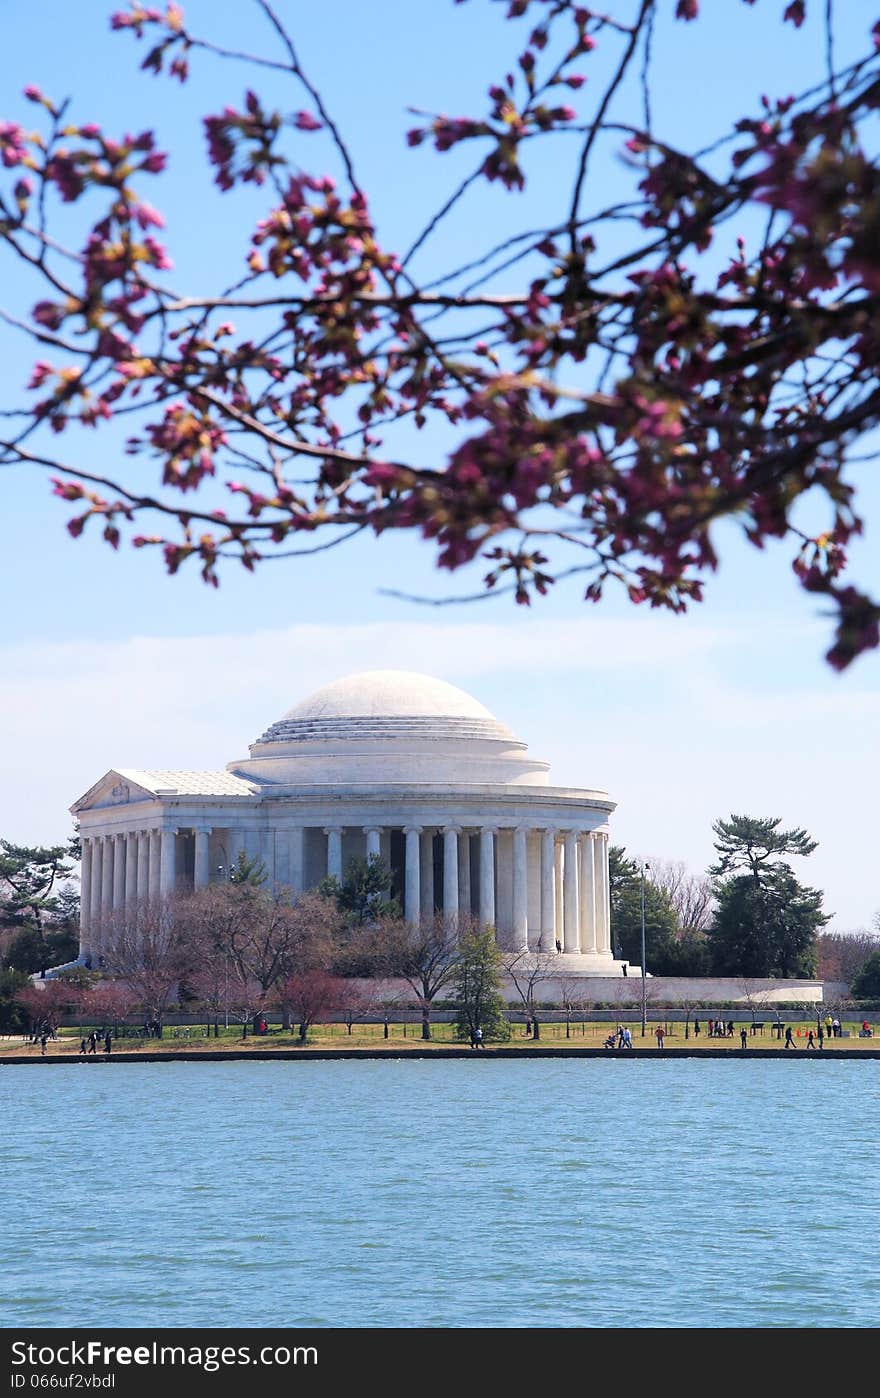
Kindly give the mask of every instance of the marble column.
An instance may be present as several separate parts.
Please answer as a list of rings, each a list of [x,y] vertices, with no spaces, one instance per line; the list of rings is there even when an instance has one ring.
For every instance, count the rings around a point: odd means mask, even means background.
[[[421,892],[420,902],[422,918],[428,920],[434,918],[435,908],[434,879],[434,830],[423,830],[420,839],[420,858]]]
[[[583,832],[580,841],[579,888],[580,908],[580,948],[582,953],[595,953],[597,949],[597,927],[595,889],[593,838],[590,832]]]
[[[563,890],[564,886],[563,869],[564,849],[563,840],[558,836],[555,843],[554,862],[555,909],[555,940],[558,945],[557,949],[562,951],[563,941],[564,913],[564,905]]]
[[[208,887],[210,880],[210,843],[211,827],[194,827],[195,846],[194,857],[194,889],[198,890]]]
[[[112,836],[104,836],[102,843],[103,847],[102,871],[101,907],[103,916],[108,917],[112,911],[113,905],[114,865],[114,841]]]
[[[157,828],[149,831],[150,837],[149,870],[149,897],[152,902],[157,902],[161,896],[161,845],[160,832]]]
[[[463,831],[459,838],[458,847],[459,912],[464,919],[470,918],[472,909],[471,871],[471,843],[469,833]]]
[[[372,859],[379,859],[381,856],[381,828],[377,827],[364,827],[364,831],[366,838],[366,858],[368,862]]]
[[[102,938],[102,908],[104,846],[102,837],[93,837],[90,841],[92,854],[89,924],[90,928],[90,944],[94,956],[99,950]]]
[[[443,827],[444,845],[443,878],[443,908],[445,921],[450,924],[457,921],[459,908],[458,851],[458,839],[460,832],[460,827],[453,825]]]
[[[92,883],[92,840],[82,837],[81,843],[80,892],[80,956],[84,959],[91,957],[91,905]]]
[[[177,829],[162,829],[160,836],[160,897],[166,898],[175,892],[177,873],[176,846]]]
[[[129,832],[126,837],[125,864],[125,902],[128,907],[133,907],[137,900],[138,868],[138,836],[136,832]]]
[[[137,840],[138,847],[137,866],[137,896],[139,902],[146,902],[150,896],[150,831],[138,831]]]
[[[517,951],[528,950],[528,888],[527,865],[527,832],[525,827],[516,827],[513,833],[513,919],[511,949]]]
[[[596,884],[597,948],[599,952],[611,953],[610,912],[609,836],[603,833],[594,836]]]
[[[121,909],[125,903],[126,871],[126,835],[115,835],[113,839],[114,853],[113,905],[115,910]]]
[[[541,844],[541,930],[539,950],[545,953],[555,953],[555,924],[556,904],[554,875],[555,871],[555,831],[551,830],[542,831]]]
[[[421,826],[408,826],[404,828],[405,840],[405,902],[404,911],[406,921],[416,928],[420,924],[421,904],[420,850],[420,837],[423,832]]]
[[[565,953],[576,953],[580,950],[579,933],[577,879],[577,831],[567,831],[564,838],[564,884],[563,888],[564,910],[564,928],[563,943]]]
[[[293,893],[302,893],[305,888],[305,827],[296,827],[289,833],[289,887]]]
[[[495,830],[491,826],[480,829],[480,868],[479,913],[480,920],[484,927],[495,925],[495,889],[494,844]]]
[[[324,832],[327,837],[327,875],[335,878],[341,882],[343,874],[342,867],[342,827],[325,827]]]

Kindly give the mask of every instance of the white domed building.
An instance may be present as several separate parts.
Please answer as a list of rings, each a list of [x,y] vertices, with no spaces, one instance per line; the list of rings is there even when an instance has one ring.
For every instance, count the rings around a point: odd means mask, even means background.
[[[390,866],[406,918],[414,923],[439,911],[451,919],[468,914],[495,928],[501,947],[560,953],[559,974],[620,975],[624,964],[613,960],[609,929],[608,821],[614,805],[605,792],[552,786],[547,765],[473,697],[443,680],[401,671],[371,671],[330,683],[288,712],[251,745],[248,757],[229,763],[225,771],[112,769],[71,808],[82,836],[82,959],[100,958],[100,926],[123,905],[226,878],[241,851],[261,861],[274,885],[302,893],[329,873],[342,878],[350,860],[378,854]]]

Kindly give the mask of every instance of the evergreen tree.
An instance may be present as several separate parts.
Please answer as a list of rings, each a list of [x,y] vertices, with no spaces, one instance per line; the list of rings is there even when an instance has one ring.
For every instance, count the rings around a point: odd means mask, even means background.
[[[71,859],[71,844],[54,847],[31,847],[19,846],[7,840],[0,839],[0,926],[9,927],[35,926],[39,928],[58,911],[57,884],[75,873]]]
[[[612,945],[616,956],[637,965],[641,965],[641,914],[642,878],[640,866],[634,860],[626,858],[624,848],[613,846],[609,852],[610,912]],[[684,973],[671,969],[675,954],[677,925],[675,911],[668,894],[645,875],[645,925],[646,969],[655,975]]]
[[[56,930],[49,928],[44,930],[37,926],[23,927],[11,941],[6,956],[6,966],[29,975],[54,966],[59,966],[76,959],[79,949],[78,935],[70,929],[60,928]]]
[[[880,999],[880,951],[875,951],[867,960],[852,984],[852,993],[854,998],[863,1000],[874,999]]]
[[[780,868],[759,882],[747,875],[737,876],[719,887],[716,915],[708,935],[712,971],[717,975],[756,977],[809,978],[815,976],[817,965],[816,939],[818,932],[829,920],[821,911],[822,895],[820,891],[801,886],[788,868]]]
[[[484,1040],[504,1041],[510,1037],[510,1026],[505,1014],[501,990],[501,957],[492,927],[464,932],[459,947],[460,958],[456,978],[456,998],[459,1006],[456,1021],[456,1034],[459,1039],[473,1041],[476,1030],[481,1028]]]
[[[229,872],[229,882],[234,884],[260,887],[268,881],[268,874],[264,864],[258,857],[249,857],[244,850],[241,850]]]
[[[746,869],[757,882],[768,869],[779,864],[783,855],[809,856],[818,846],[803,829],[778,830],[782,818],[756,818],[745,816],[732,815],[728,821],[719,820],[712,825],[716,836],[715,847],[719,859],[709,870],[709,874],[718,878]]]
[[[373,855],[368,859],[355,859],[350,862],[342,883],[334,876],[327,876],[318,887],[323,896],[334,899],[348,926],[374,925],[382,919],[399,917],[401,912],[399,904],[391,894],[393,877],[391,869],[379,856]]]

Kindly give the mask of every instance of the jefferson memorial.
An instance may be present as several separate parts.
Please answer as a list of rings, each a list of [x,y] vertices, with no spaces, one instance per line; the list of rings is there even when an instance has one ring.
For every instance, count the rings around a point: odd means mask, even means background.
[[[323,687],[272,724],[243,757],[220,771],[112,769],[71,807],[82,837],[81,960],[100,960],[102,926],[127,905],[227,879],[241,852],[262,862],[273,886],[303,892],[316,886],[327,873],[342,879],[350,860],[378,855],[390,866],[406,919],[413,923],[439,912],[451,920],[468,914],[495,928],[503,949],[560,953],[559,974],[621,976],[625,965],[611,956],[607,825],[615,805],[604,791],[553,786],[547,765],[478,701],[450,683],[419,674],[381,670],[351,675]]]

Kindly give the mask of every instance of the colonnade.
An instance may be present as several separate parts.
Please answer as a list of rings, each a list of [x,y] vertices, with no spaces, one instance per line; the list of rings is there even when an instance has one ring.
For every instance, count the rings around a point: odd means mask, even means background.
[[[469,826],[465,818],[444,825],[410,824],[393,827],[403,835],[402,887],[405,918],[413,925],[439,911],[450,921],[469,914],[498,929],[499,942],[507,949],[611,955],[607,832],[573,827],[560,829],[527,823]],[[88,956],[103,921],[125,906],[169,896],[181,883],[176,835],[183,833],[194,837],[191,887],[198,889],[229,873],[225,866],[211,870],[211,835],[221,834],[228,862],[234,863],[240,849],[259,859],[271,840],[272,858],[265,861],[270,877],[299,893],[326,873],[343,879],[343,838],[349,847],[354,834],[365,857],[379,856],[392,827],[376,825],[278,826],[272,831],[205,825],[167,826],[103,835],[83,833],[81,875],[83,951]],[[443,871],[435,888],[435,866]],[[442,850],[435,859],[435,837]]]

